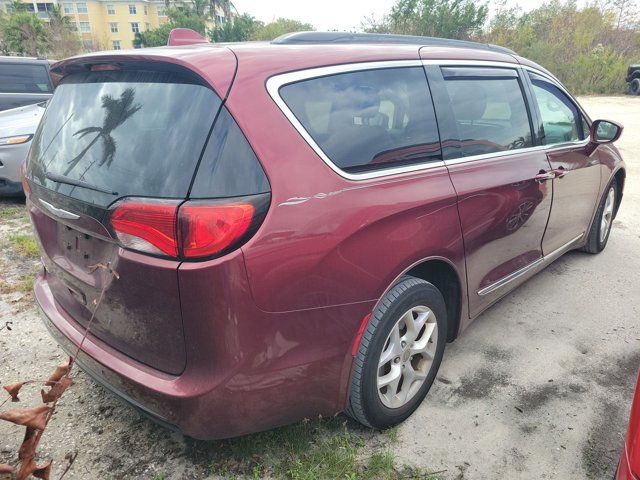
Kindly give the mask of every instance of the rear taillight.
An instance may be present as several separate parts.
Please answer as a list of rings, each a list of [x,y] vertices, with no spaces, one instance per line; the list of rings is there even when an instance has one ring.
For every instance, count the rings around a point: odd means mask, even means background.
[[[246,233],[251,223],[254,212],[254,206],[250,203],[240,203],[213,205],[194,203],[186,203],[179,209],[179,224],[182,255],[186,258],[199,258],[211,256],[227,249]]]
[[[126,200],[116,206],[111,216],[111,224],[119,240],[124,247],[153,254],[162,254],[173,257],[178,257],[177,226],[176,228],[178,202],[157,202],[138,200]]]
[[[115,205],[111,214],[111,225],[116,236],[123,247],[146,253],[174,258],[193,259],[209,258],[224,253],[241,244],[260,224],[268,206],[269,194],[238,199],[202,201],[189,201],[181,204],[177,201],[159,201],[143,199],[127,199]]]

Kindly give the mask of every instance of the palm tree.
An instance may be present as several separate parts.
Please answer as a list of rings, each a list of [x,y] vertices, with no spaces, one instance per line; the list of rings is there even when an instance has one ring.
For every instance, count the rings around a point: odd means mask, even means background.
[[[219,9],[222,10],[226,21],[230,21],[233,15],[232,12],[236,8],[230,0],[209,0],[209,5],[211,17],[215,20],[216,16],[216,13]]]
[[[134,88],[127,88],[122,93],[119,100],[114,99],[111,95],[105,95],[101,97],[102,106],[107,112],[102,127],[88,127],[81,129],[74,133],[79,139],[90,133],[97,133],[96,137],[75,157],[70,161],[64,175],[68,175],[71,170],[76,166],[89,150],[99,139],[103,139],[103,150],[102,157],[99,163],[100,166],[105,165],[109,167],[113,160],[117,145],[111,134],[115,128],[121,125],[129,118],[142,108],[139,104],[133,105],[135,94]]]

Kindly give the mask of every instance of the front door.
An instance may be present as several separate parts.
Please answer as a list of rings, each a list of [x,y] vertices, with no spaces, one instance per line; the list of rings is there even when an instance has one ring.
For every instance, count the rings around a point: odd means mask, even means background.
[[[537,74],[529,73],[532,85],[532,90],[542,127],[541,143],[549,146],[547,153],[551,167],[555,174],[553,182],[553,203],[549,220],[542,245],[544,255],[550,255],[577,242],[588,229],[599,197],[600,177],[600,167],[597,153],[588,140],[588,128],[579,109],[564,92],[550,81]]]
[[[465,247],[470,314],[474,316],[501,296],[535,266],[541,262],[542,254],[541,244],[551,207],[551,182],[548,178],[550,167],[545,150],[533,146],[532,124],[524,95],[523,83],[517,68],[461,67],[427,67],[436,105],[447,167],[458,198],[458,206]]]

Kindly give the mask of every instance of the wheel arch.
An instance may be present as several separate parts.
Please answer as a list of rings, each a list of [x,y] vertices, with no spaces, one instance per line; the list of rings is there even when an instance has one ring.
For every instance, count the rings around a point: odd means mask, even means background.
[[[448,323],[447,332],[447,341],[452,342],[457,336],[460,328],[463,306],[463,284],[459,273],[453,263],[449,259],[442,257],[428,257],[412,264],[396,277],[392,283],[385,289],[380,298],[384,298],[385,294],[397,283],[405,276],[409,275],[426,281],[433,284],[440,291],[444,298],[447,310]]]
[[[621,203],[623,194],[624,186],[626,178],[626,171],[624,168],[620,168],[614,173],[613,177],[616,181],[618,186],[618,191],[616,200],[615,211],[615,215],[617,215],[617,212]]]

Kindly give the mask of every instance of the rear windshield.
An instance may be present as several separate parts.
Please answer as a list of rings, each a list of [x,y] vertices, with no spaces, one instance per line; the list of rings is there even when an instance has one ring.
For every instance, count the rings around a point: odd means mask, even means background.
[[[195,80],[172,72],[115,71],[71,74],[59,85],[47,109],[32,146],[29,169],[35,182],[60,193],[88,202],[104,206],[123,196],[141,196],[171,198],[185,198],[196,166],[221,101],[211,89],[198,84]],[[59,182],[60,177],[89,184],[107,193]]]
[[[0,63],[0,92],[5,93],[50,93],[52,90],[46,66],[42,65],[14,64]]]

